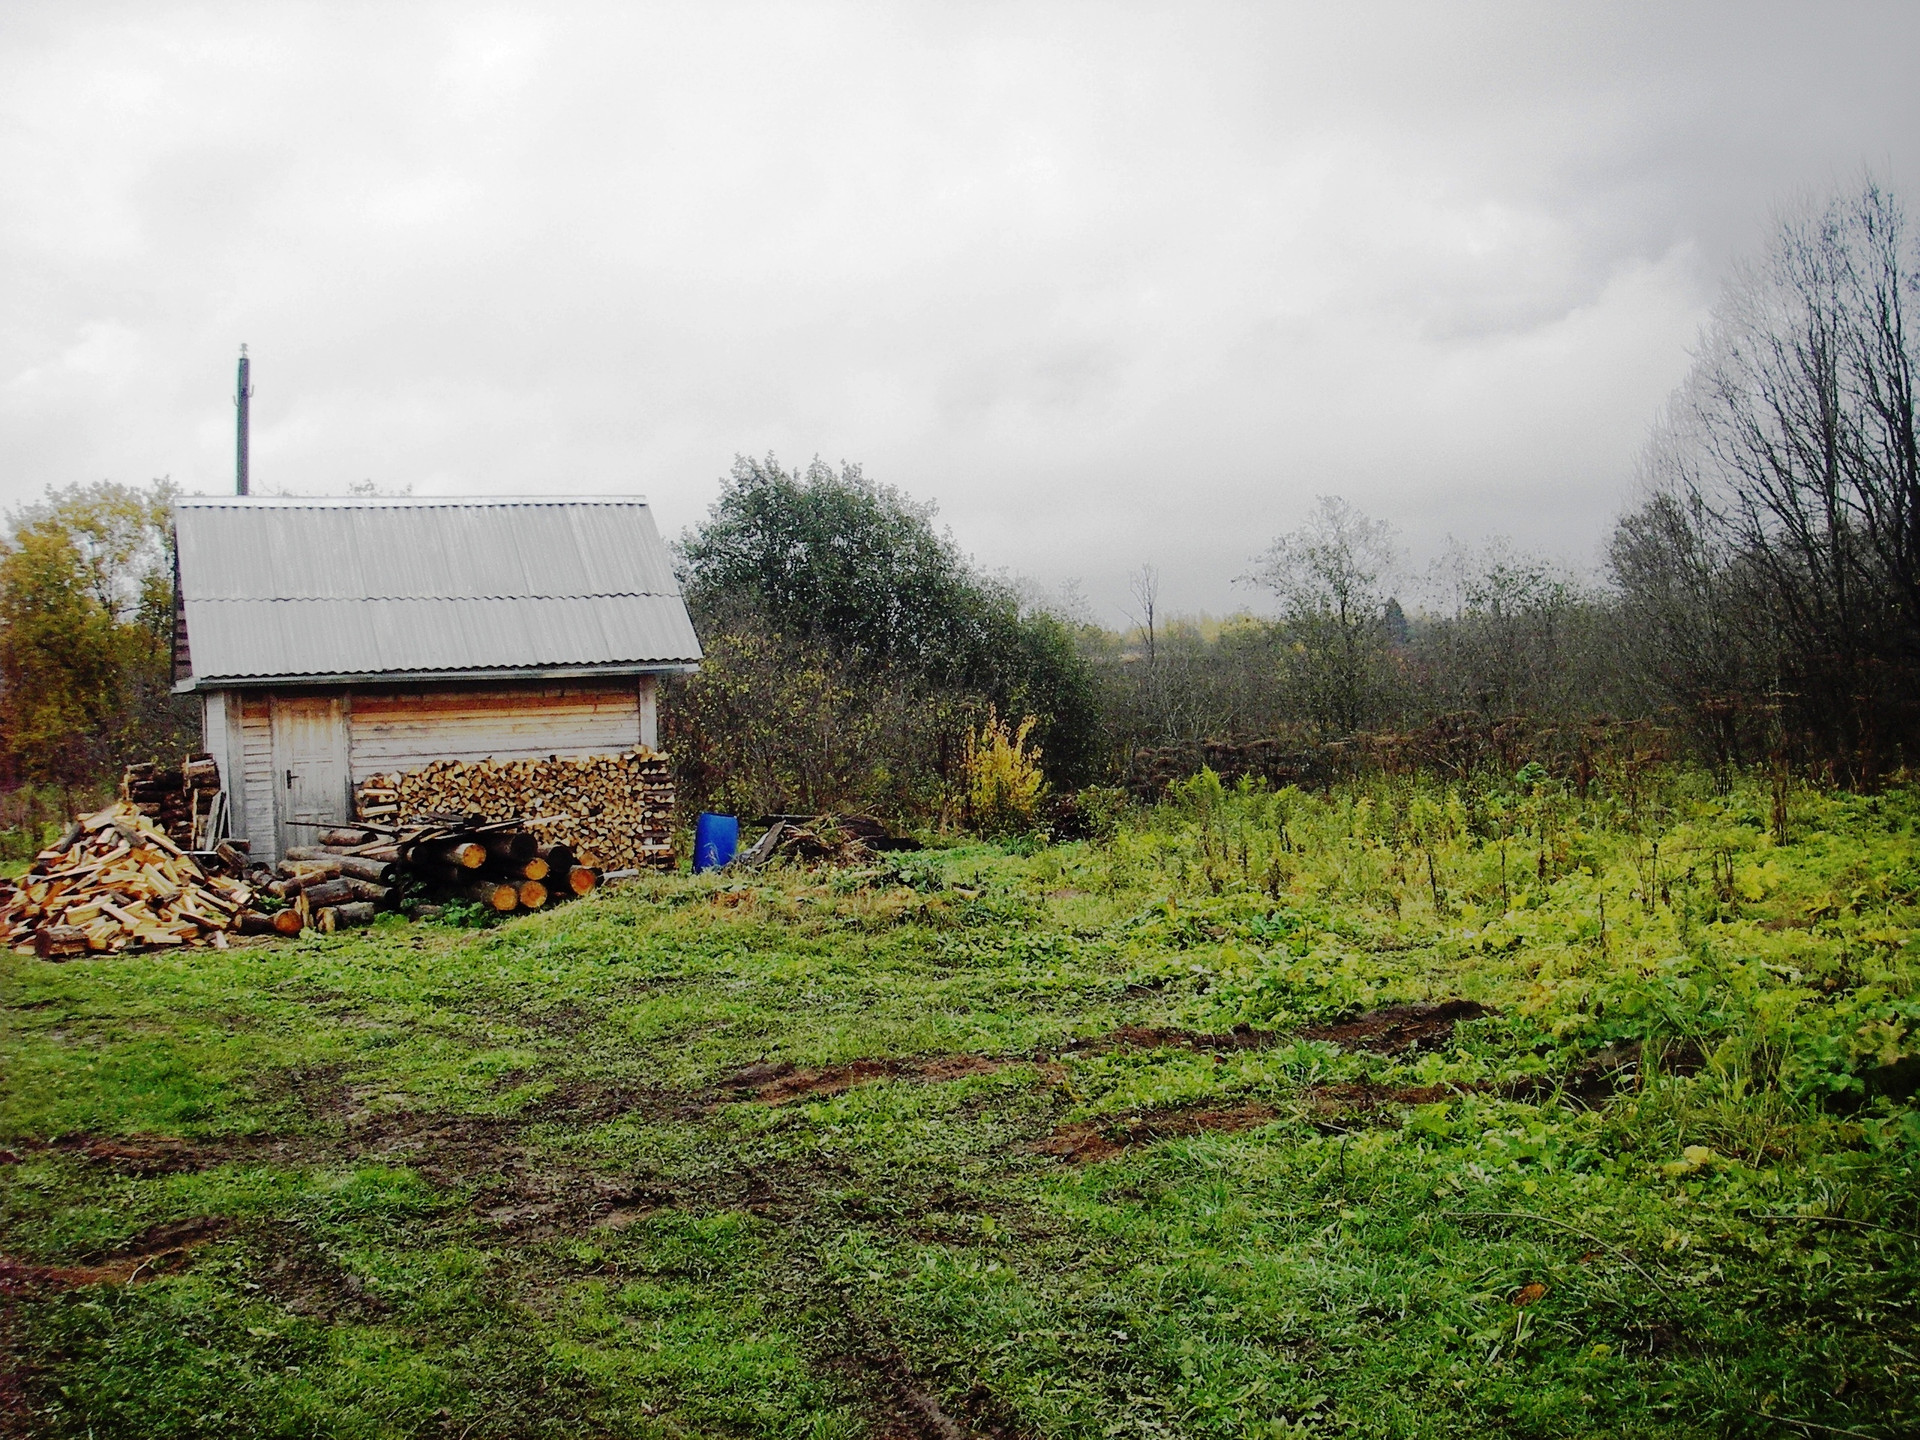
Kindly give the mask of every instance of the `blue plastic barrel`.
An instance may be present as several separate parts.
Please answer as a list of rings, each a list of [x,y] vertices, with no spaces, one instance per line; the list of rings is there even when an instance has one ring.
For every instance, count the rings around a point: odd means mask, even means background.
[[[737,817],[703,812],[697,817],[693,868],[696,873],[723,867],[732,861],[737,851],[739,839],[739,822]]]

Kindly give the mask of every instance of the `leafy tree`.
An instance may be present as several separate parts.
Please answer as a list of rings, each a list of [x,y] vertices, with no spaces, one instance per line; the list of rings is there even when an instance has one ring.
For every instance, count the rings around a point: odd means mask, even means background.
[[[43,500],[14,512],[0,562],[0,721],[8,765],[17,779],[73,785],[97,781],[121,761],[139,754],[179,751],[190,734],[190,715],[170,693],[172,549],[169,509],[174,489],[164,480],[144,489],[107,482],[49,490]]]
[[[830,648],[851,662],[901,665],[917,673],[946,679],[978,651],[983,596],[951,539],[933,530],[933,506],[913,502],[895,489],[866,480],[858,465],[843,465],[838,473],[816,458],[804,472],[784,470],[772,455],[762,462],[741,456],[704,524],[681,541],[688,600],[698,617],[723,624],[744,613],[759,616],[783,632]]]
[[[934,522],[934,508],[867,479],[856,465],[836,471],[816,458],[804,471],[784,469],[772,456],[763,461],[739,457],[705,523],[683,537],[679,548],[689,606],[708,637],[769,633],[827,658],[841,672],[828,689],[883,701],[891,716],[877,728],[901,737],[906,749],[875,754],[897,793],[906,781],[899,768],[930,765],[956,778],[970,706],[992,705],[1008,716],[1036,716],[1035,734],[1055,784],[1082,784],[1097,762],[1098,705],[1091,674],[1068,628],[1054,616],[1023,605],[1012,585],[978,574]],[[925,716],[942,715],[934,757],[925,751],[930,725],[910,722],[899,712],[909,695]],[[760,729],[771,735],[782,723],[769,714]],[[864,725],[842,708],[842,724]],[[690,700],[702,692],[697,680],[686,688]]]

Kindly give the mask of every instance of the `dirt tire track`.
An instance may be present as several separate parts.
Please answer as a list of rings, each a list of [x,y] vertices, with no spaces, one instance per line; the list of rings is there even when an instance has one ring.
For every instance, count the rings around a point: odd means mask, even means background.
[[[131,1285],[179,1269],[181,1258],[222,1235],[229,1227],[228,1220],[204,1217],[157,1224],[95,1258],[92,1262],[75,1265],[45,1265],[0,1255],[0,1296],[12,1297],[40,1291],[61,1291],[96,1285]]]
[[[1307,1027],[1294,1033],[1293,1039],[1325,1041],[1350,1049],[1385,1055],[1438,1050],[1450,1042],[1456,1024],[1487,1017],[1495,1013],[1476,1002],[1459,998],[1433,1003],[1392,1005],[1329,1024]]]

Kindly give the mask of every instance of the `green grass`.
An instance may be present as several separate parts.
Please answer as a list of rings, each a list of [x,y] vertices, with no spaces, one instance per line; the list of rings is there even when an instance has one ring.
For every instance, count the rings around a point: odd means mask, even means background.
[[[0,1428],[47,1436],[843,1436],[971,1433],[1032,1436],[1905,1435],[1920,1427],[1919,1215],[1920,795],[1792,794],[1781,844],[1768,791],[1662,771],[1621,777],[1579,799],[1555,787],[1453,790],[1384,779],[1319,798],[1227,791],[1205,778],[1101,845],[945,849],[875,874],[658,879],[487,931],[408,925],[243,949],[48,964],[0,956],[0,1305]],[[1313,1031],[1379,1005],[1457,998],[1488,1007],[1427,1050],[1382,1054]],[[865,1061],[775,1105],[721,1082],[762,1061],[813,1071]],[[1108,1040],[1121,1025],[1193,1031]]]

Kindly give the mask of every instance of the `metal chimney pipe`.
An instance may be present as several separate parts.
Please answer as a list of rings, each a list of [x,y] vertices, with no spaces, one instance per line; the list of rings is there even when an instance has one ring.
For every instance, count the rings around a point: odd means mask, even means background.
[[[237,420],[236,449],[236,493],[241,496],[249,495],[249,402],[253,392],[250,383],[250,364],[247,354],[247,346],[243,343],[240,347],[236,396]]]

